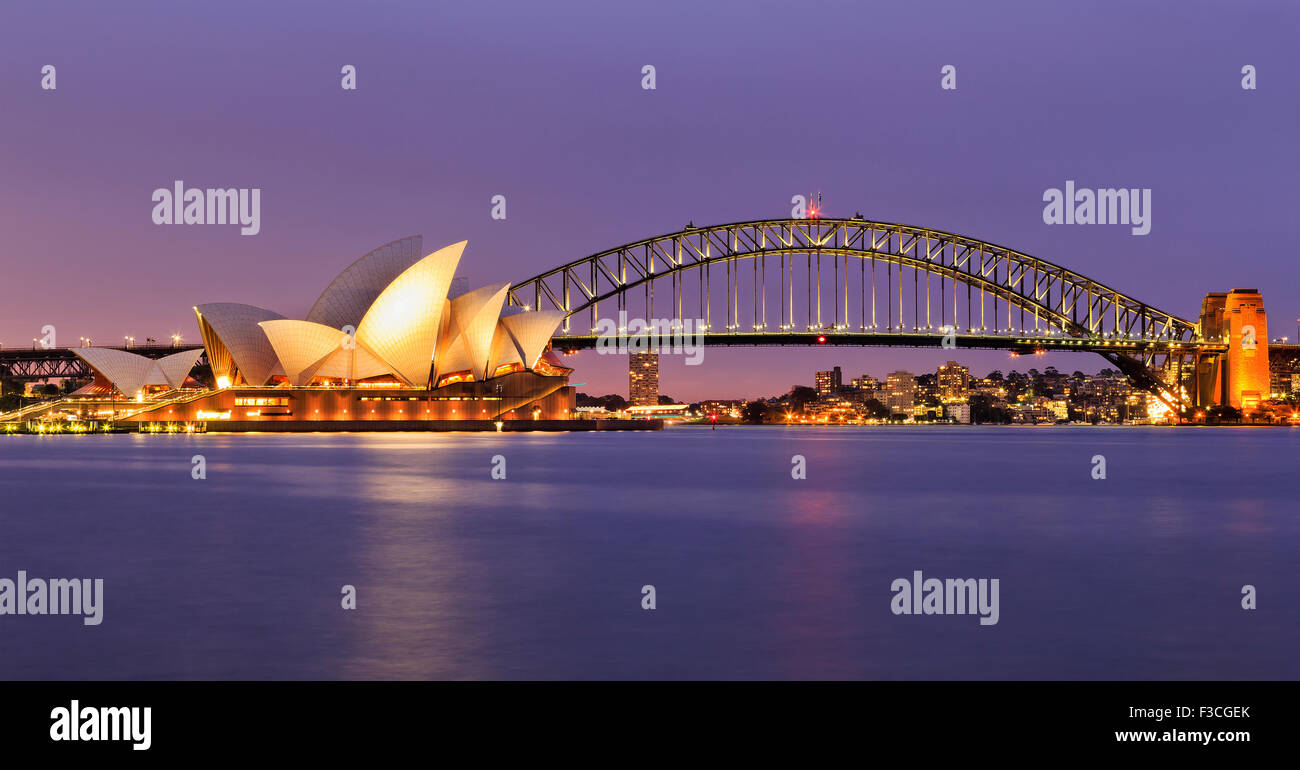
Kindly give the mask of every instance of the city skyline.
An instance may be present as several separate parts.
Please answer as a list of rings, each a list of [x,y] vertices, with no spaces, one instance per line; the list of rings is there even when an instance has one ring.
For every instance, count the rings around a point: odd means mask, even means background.
[[[811,372],[811,382],[795,383],[787,393],[739,398],[718,397],[682,402],[665,393],[658,393],[659,415],[695,421],[712,421],[722,416],[740,422],[789,425],[906,423],[1017,424],[1170,424],[1178,420],[1157,395],[1144,391],[1117,369],[1103,368],[1093,375],[1080,370],[1059,370],[1051,366],[991,370],[982,377],[957,360],[948,360],[931,372],[895,370],[880,378],[867,373],[851,378],[839,367]],[[1191,423],[1300,425],[1300,368],[1290,350],[1270,370],[1270,392],[1264,402],[1241,409],[1226,403],[1200,406],[1185,417]],[[578,393],[581,411],[615,416],[633,412],[649,400],[632,401],[615,394]]]
[[[782,395],[795,387],[805,387],[818,390],[819,376],[825,372],[838,369],[846,386],[861,377],[869,377],[884,383],[890,372],[878,375],[870,371],[851,370],[835,363],[826,369],[814,370],[802,374],[800,380],[790,384],[785,390],[771,393],[725,394],[714,393],[703,398],[689,399],[677,398],[669,386],[660,386],[659,395],[673,398],[682,403],[687,403],[711,400],[750,400]],[[1040,356],[1021,356],[1010,361],[1022,360],[1039,362],[1032,366],[1016,365],[1001,367],[994,366],[985,371],[983,375],[978,375],[976,368],[968,366],[962,359],[954,362],[966,368],[973,379],[985,379],[996,371],[1005,377],[1014,372],[1027,375],[1031,369],[1043,372],[1053,364],[1041,362],[1047,358],[1046,354]],[[1078,367],[1066,370],[1056,366],[1058,372],[1064,375],[1072,375],[1079,371],[1088,377],[1098,376],[1107,371],[1119,373],[1105,362],[1101,361],[1099,367]],[[954,361],[949,359],[929,369],[892,369],[914,375],[934,374],[936,370]],[[593,397],[608,395],[623,395],[617,392],[605,393],[595,393],[584,388],[584,394]],[[660,366],[666,358],[660,357]]]

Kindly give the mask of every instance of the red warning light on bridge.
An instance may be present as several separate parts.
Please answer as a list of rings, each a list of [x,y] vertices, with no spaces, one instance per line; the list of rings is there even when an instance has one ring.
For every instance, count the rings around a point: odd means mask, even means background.
[[[807,219],[819,219],[822,206],[822,198],[821,193],[819,190],[816,195],[816,202],[809,204],[806,214]]]
[[[823,335],[819,335],[817,338],[817,343],[820,344],[824,344],[826,341],[826,337]]]

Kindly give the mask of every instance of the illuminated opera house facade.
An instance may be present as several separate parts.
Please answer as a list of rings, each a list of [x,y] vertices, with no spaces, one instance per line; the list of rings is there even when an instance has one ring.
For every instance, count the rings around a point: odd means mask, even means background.
[[[97,374],[93,388],[111,387],[140,406],[125,419],[140,421],[196,421],[229,423],[232,430],[373,429],[384,423],[391,427],[429,427],[445,421],[566,420],[574,411],[574,389],[568,385],[569,370],[549,349],[550,338],[565,314],[506,305],[508,283],[458,291],[453,279],[467,242],[461,241],[424,256],[421,236],[392,242],[359,258],[329,284],[303,320],[289,319],[271,310],[239,303],[200,304],[194,308],[211,372],[212,388],[185,388],[185,379],[202,351],[193,350],[154,360],[114,349],[86,348],[75,350]]]

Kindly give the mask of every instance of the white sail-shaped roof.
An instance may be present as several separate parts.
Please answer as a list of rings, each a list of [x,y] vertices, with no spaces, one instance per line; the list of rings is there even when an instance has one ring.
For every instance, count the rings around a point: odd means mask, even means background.
[[[152,359],[122,350],[88,347],[90,348],[75,348],[71,351],[81,358],[90,366],[108,380],[127,398],[135,398],[149,380],[156,369],[156,362]]]
[[[266,309],[239,303],[212,303],[195,307],[210,359],[214,364],[214,375],[221,376],[216,362],[224,357],[221,350],[216,350],[209,337],[214,335],[249,385],[264,385],[272,375],[281,372],[275,351],[259,323],[263,321],[284,319],[282,315]],[[204,330],[204,323],[210,328]]]
[[[467,277],[455,277],[448,295],[449,309],[442,319],[439,341],[437,346],[435,360],[435,376],[440,378],[444,375],[463,372],[471,372],[475,367],[459,329],[452,321],[452,309],[456,300],[469,293]],[[523,308],[512,306],[503,306],[502,314],[516,311],[522,312]],[[489,373],[495,369],[491,367],[492,356],[489,352]],[[496,339],[494,331],[494,344]]]
[[[343,348],[330,355],[315,371],[315,376],[344,378],[356,381],[391,373],[391,368],[380,359],[368,351],[359,343],[351,348]]]
[[[427,386],[447,302],[446,297],[456,268],[467,241],[462,241],[439,250],[425,257],[398,276],[377,297],[357,326],[357,341],[388,364],[392,372],[410,384],[417,386]]]
[[[308,321],[282,319],[266,321],[259,323],[268,338],[291,385],[297,386],[306,385],[316,373],[317,369],[334,353],[342,349],[350,337],[338,328]]]
[[[511,335],[499,321],[495,328],[487,366],[488,376],[493,375],[500,367],[512,364],[523,364],[522,356]]]
[[[184,382],[204,351],[199,348],[169,355],[156,360],[157,371],[163,376],[166,383],[177,390],[182,387]]]
[[[357,328],[369,308],[385,289],[401,274],[419,261],[423,253],[422,236],[417,235],[388,243],[359,258],[335,278],[319,297],[307,315],[305,320],[340,329],[349,325]]]
[[[161,369],[158,366],[157,360],[151,360],[152,364],[147,373],[144,385],[170,385]]]
[[[428,387],[431,376],[466,375],[482,381],[515,364],[533,370],[565,313],[555,311],[530,311],[505,304],[510,285],[500,284],[469,291],[464,278],[453,278],[467,242],[456,243],[419,258],[423,238],[416,236],[389,243],[357,260],[335,279],[316,302],[305,320],[290,320],[272,311],[244,304],[216,303],[195,307],[209,362],[219,386],[238,383],[237,372],[249,385],[264,385],[275,375],[284,374],[293,386],[307,386],[315,376],[358,381],[388,375],[416,387]],[[155,381],[179,387],[194,361],[170,357],[143,374],[141,385]]]
[[[448,331],[456,336],[453,356],[445,360],[446,367],[442,366],[436,367],[440,373],[459,371],[468,368],[476,380],[487,379],[494,332],[509,288],[509,283],[496,286],[488,286],[464,294],[450,301],[450,322]]]
[[[523,364],[522,354],[508,330],[498,320],[493,339],[488,365],[489,377],[501,366],[513,364]],[[501,311],[501,318],[526,312],[524,307],[516,305],[505,305]]]
[[[450,313],[445,313],[442,321],[440,334],[436,349],[434,372],[436,379],[448,374],[473,371],[473,363],[468,354],[467,349],[454,324],[451,323]]]
[[[555,330],[563,320],[566,314],[562,311],[530,311],[501,317],[500,324],[509,334],[517,348],[526,368],[532,369],[550,341]]]

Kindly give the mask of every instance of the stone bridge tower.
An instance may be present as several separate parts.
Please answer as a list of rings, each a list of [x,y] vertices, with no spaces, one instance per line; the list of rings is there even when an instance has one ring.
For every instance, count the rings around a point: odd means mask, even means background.
[[[1260,402],[1270,397],[1268,334],[1266,317],[1261,295],[1257,289],[1234,289],[1227,293],[1209,293],[1203,300],[1200,318],[1201,334],[1208,339],[1221,337],[1229,344],[1226,355],[1200,361],[1197,372],[1198,404],[1230,405],[1246,412],[1254,411]]]

